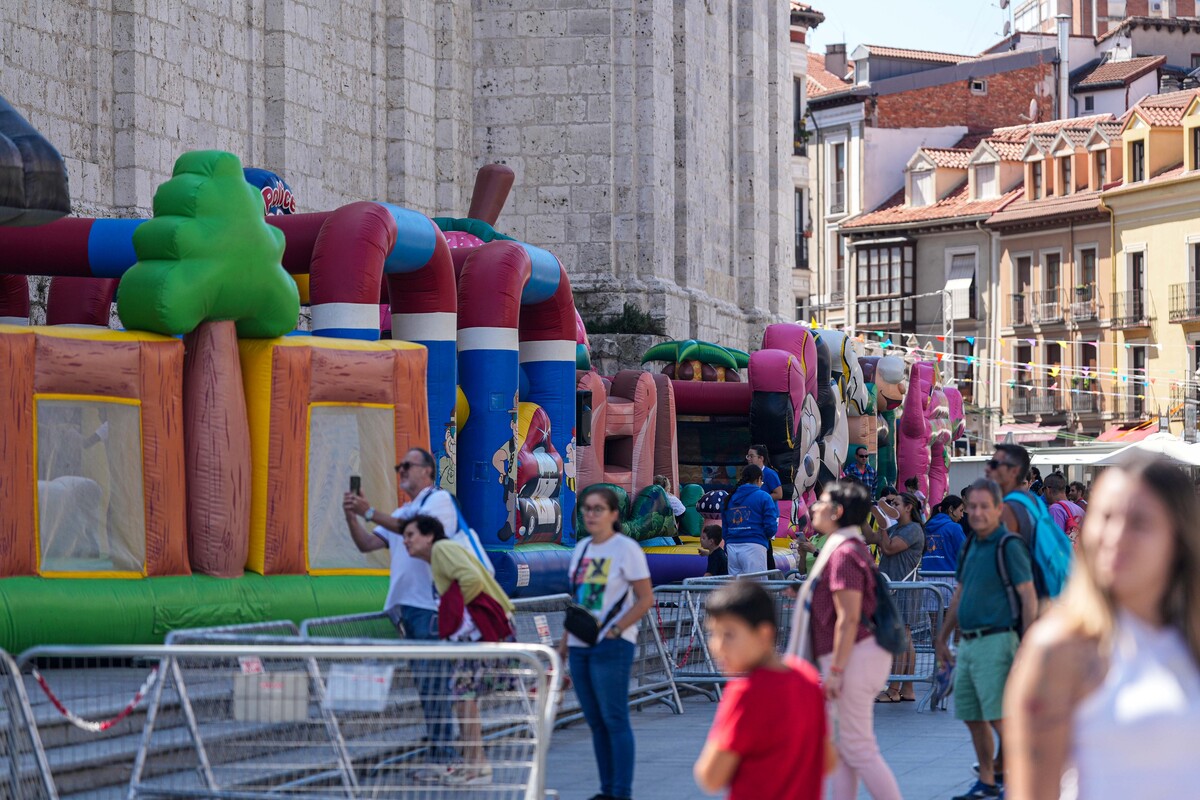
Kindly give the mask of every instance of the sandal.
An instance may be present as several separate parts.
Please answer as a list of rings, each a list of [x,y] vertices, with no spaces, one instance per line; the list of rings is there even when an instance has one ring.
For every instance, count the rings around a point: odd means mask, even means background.
[[[875,703],[896,703],[901,702],[900,696],[894,696],[886,692],[881,692],[875,699]]]

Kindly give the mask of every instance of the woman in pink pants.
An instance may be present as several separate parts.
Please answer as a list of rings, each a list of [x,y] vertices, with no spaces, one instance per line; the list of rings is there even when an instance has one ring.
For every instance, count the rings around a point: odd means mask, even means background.
[[[860,778],[874,800],[901,800],[901,794],[896,779],[879,751],[873,728],[875,697],[885,684],[892,665],[892,656],[878,645],[863,621],[875,612],[876,571],[860,529],[870,511],[872,501],[866,489],[859,483],[839,482],[826,489],[812,509],[813,524],[818,532],[830,535],[829,543],[836,547],[818,578],[812,593],[810,628],[813,650],[824,678],[826,700],[839,762],[832,778],[832,800],[853,800],[857,795]]]

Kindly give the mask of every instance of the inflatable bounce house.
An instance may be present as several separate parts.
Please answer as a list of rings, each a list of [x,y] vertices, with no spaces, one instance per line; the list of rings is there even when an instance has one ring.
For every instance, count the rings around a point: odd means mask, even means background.
[[[486,169],[469,219],[441,222],[390,204],[359,201],[327,213],[298,214],[290,188],[274,174],[243,168],[234,155],[215,151],[187,152],[155,195],[152,220],[59,219],[69,207],[61,159],[35,132],[4,130],[47,159],[26,167],[24,183],[0,189],[0,375],[0,577],[0,645],[14,650],[44,642],[152,642],[174,628],[375,610],[387,590],[387,555],[360,553],[349,537],[339,504],[350,475],[361,475],[363,492],[380,509],[403,503],[393,466],[409,447],[428,447],[496,564],[498,577],[512,596],[563,590],[573,536],[574,483],[566,480],[574,448],[576,315],[565,271],[553,255],[492,231],[485,209],[498,213],[512,178]],[[31,327],[27,278],[51,276],[46,327]],[[296,330],[302,301],[311,307],[311,336]],[[114,295],[124,331],[108,329]]]

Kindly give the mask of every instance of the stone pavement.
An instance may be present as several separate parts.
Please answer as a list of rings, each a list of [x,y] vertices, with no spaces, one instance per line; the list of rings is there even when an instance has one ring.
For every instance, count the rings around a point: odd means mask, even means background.
[[[965,726],[954,718],[952,711],[916,713],[915,703],[876,705],[876,732],[885,758],[892,767],[906,800],[944,800],[968,788],[975,779],[971,770],[975,758]],[[705,797],[692,780],[692,764],[700,751],[715,712],[716,704],[694,696],[685,699],[685,714],[676,716],[661,704],[632,714],[637,744],[637,765],[635,770],[634,795],[639,800],[676,800]],[[599,791],[588,727],[581,722],[555,732],[549,752],[547,789],[558,791],[561,800],[587,800]],[[870,797],[860,789],[860,798]]]

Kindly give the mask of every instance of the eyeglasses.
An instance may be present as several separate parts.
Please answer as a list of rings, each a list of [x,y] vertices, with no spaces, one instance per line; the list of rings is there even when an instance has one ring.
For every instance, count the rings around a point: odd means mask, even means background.
[[[611,510],[606,505],[586,505],[581,508],[582,514],[599,514],[607,512]]]
[[[985,463],[987,467],[994,470],[1003,467],[1014,467],[1017,465],[1007,462],[998,460],[994,458]]]
[[[395,466],[395,470],[398,474],[403,471],[407,471],[414,467],[424,467],[429,465],[422,463],[415,463],[406,461]]]
[[[864,460],[868,458],[868,455],[864,453],[856,454],[856,458]]]

